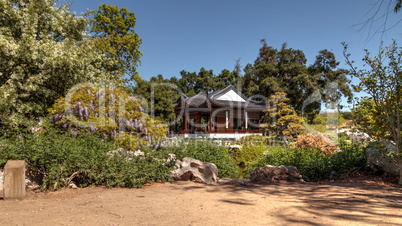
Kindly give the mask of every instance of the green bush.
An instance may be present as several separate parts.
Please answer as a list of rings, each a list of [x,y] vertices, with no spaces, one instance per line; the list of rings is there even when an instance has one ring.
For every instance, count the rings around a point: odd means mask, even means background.
[[[239,167],[238,173],[241,178],[247,178],[249,172],[247,170],[252,163],[253,163],[262,157],[264,152],[269,148],[265,145],[258,145],[244,144],[241,149],[235,149],[231,151],[231,155],[234,160]]]
[[[350,145],[344,144],[341,148],[343,151],[332,154],[323,154],[319,151],[310,149],[305,149],[297,148],[299,149],[277,148],[269,148],[262,158],[250,166],[247,170],[248,172],[266,165],[291,165],[296,167],[306,181],[316,181],[324,179],[328,179],[332,171],[336,171],[340,175],[346,175],[351,170],[357,168],[364,168],[366,164],[366,154],[364,149],[355,145]]]
[[[326,125],[327,123],[327,116],[318,116],[313,120],[313,124],[315,124]]]
[[[175,154],[177,159],[181,160],[185,157],[194,158],[204,162],[214,163],[218,168],[219,177],[229,177],[234,178],[238,176],[238,168],[235,162],[230,155],[227,148],[214,142],[208,141],[185,140],[176,145],[174,145],[156,150],[149,149],[144,152],[152,152],[154,156],[157,156],[157,158],[162,158],[166,159],[169,153]]]
[[[42,178],[42,189],[57,189],[66,185],[66,179],[74,174],[73,182],[78,186],[83,187],[91,185],[105,185],[109,187],[117,186],[122,187],[141,187],[145,182],[161,180],[164,181],[169,180],[169,174],[172,164],[162,165],[154,160],[152,156],[148,156],[127,161],[124,157],[111,157],[107,155],[107,152],[118,148],[98,134],[87,134],[83,136],[74,137],[62,134],[58,131],[53,129],[47,129],[44,133],[37,135],[26,132],[10,138],[0,138],[0,168],[4,166],[7,160],[14,159],[26,159],[27,167],[32,173],[36,177]]]

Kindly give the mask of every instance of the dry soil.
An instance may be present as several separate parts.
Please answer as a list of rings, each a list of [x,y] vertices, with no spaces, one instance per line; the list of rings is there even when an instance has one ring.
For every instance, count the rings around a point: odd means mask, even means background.
[[[244,185],[206,185],[190,182],[175,182],[173,183],[156,183],[141,189],[132,189],[95,187],[80,189],[68,189],[48,193],[29,191],[25,200],[0,200],[0,225],[174,225],[239,225],[243,224],[256,225],[293,225],[297,224],[310,225],[343,225],[347,224],[360,225],[402,225],[402,190],[400,186],[386,186],[377,184],[337,182],[318,184],[281,183]]]

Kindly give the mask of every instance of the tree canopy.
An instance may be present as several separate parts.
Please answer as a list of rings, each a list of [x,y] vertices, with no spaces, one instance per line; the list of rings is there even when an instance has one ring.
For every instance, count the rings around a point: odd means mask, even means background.
[[[137,67],[140,62],[140,58],[142,55],[141,51],[139,50],[142,40],[134,29],[136,21],[135,14],[122,7],[107,5],[105,3],[100,5],[98,10],[90,10],[88,14],[94,17],[90,20],[91,30],[94,34],[93,39],[97,48],[106,54],[107,57],[117,60],[118,62],[117,68],[109,68],[112,70],[120,70],[120,73],[128,75],[130,81],[137,81],[141,80],[136,70]]]
[[[287,141],[286,136],[295,138],[305,130],[302,124],[303,121],[301,117],[297,116],[295,110],[291,109],[289,105],[285,102],[289,102],[289,98],[286,98],[286,93],[281,92],[277,92],[273,95],[272,95],[268,102],[269,104],[268,108],[264,111],[263,122],[262,127],[267,134],[268,132],[271,136],[276,137],[283,138],[286,145],[288,145]]]
[[[369,51],[366,50],[366,55],[363,60],[369,68],[358,70],[350,59],[350,54],[347,54],[347,44],[344,44],[344,54],[346,58],[346,62],[350,65],[352,75],[361,81],[359,84],[354,86],[354,90],[358,92],[363,91],[368,93],[369,97],[359,101],[356,115],[362,130],[380,139],[386,140],[390,137],[395,142],[396,148],[396,156],[399,162],[399,166],[402,170],[402,154],[401,152],[402,136],[402,48],[397,46],[395,41],[389,46],[384,48],[380,48],[380,53],[372,58]],[[402,184],[402,171],[399,183]],[[362,115],[366,112],[366,116]]]
[[[102,82],[112,85],[123,85],[122,81],[115,70],[105,70],[109,68],[116,68],[116,62],[107,58],[96,50],[93,43],[88,40],[88,33],[86,32],[87,20],[70,12],[69,5],[64,3],[57,6],[55,0],[0,0],[0,97],[0,121],[1,125],[16,126],[27,116],[44,116],[47,108],[58,98],[66,94],[67,90],[77,83],[89,81],[98,83]]]
[[[286,92],[289,99],[289,104],[299,115],[303,110],[311,122],[321,109],[321,103],[329,103],[335,101],[339,102],[342,97],[347,97],[350,102],[353,95],[348,85],[347,70],[337,68],[339,64],[336,60],[334,54],[327,50],[320,51],[314,64],[310,66],[305,65],[307,61],[303,52],[300,50],[288,48],[285,42],[279,50],[267,45],[266,41],[262,39],[262,45],[257,58],[253,64],[248,64],[245,68],[245,74],[243,80],[245,93],[249,96],[261,94],[267,98],[277,92]],[[316,91],[320,93],[322,97],[322,101],[315,101],[305,107],[305,101]],[[337,85],[335,94],[328,95],[326,89],[332,82]]]

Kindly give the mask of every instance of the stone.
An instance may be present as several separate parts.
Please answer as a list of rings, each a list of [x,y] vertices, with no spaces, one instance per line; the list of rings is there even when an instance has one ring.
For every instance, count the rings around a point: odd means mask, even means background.
[[[329,179],[334,180],[332,179],[337,179],[339,176],[337,172],[335,171],[331,171],[329,178]]]
[[[38,189],[40,185],[40,181],[32,176],[28,175],[26,175],[25,182],[26,189],[27,188],[31,189],[35,190],[33,189]]]
[[[250,180],[248,179],[243,179],[237,178],[239,179],[224,178],[222,178],[218,180],[218,184],[223,184],[240,185],[244,185],[250,183]]]
[[[170,172],[171,179],[178,180],[188,181],[188,180],[206,184],[215,183],[218,181],[218,169],[215,164],[201,161],[191,158],[184,157],[182,161],[176,160],[175,163],[175,167],[176,169]]]
[[[171,153],[169,153],[168,156],[168,158],[166,162],[168,163],[171,162],[176,161],[176,155]]]
[[[377,171],[381,171],[389,175],[398,176],[400,175],[400,169],[399,169],[397,161],[388,156],[385,155],[385,153],[395,153],[396,151],[396,145],[389,141],[384,141],[386,142],[373,142],[368,145],[367,152],[366,151],[367,159],[367,165],[373,170]]]
[[[3,174],[4,171],[2,170],[0,170],[0,191],[3,192],[4,177],[3,176],[4,172]]]
[[[68,186],[69,188],[73,189],[77,189],[78,187],[74,184],[76,183],[70,182]]]
[[[285,165],[275,166],[267,165],[263,167],[262,167],[251,172],[248,177],[251,182],[255,182],[259,183],[264,182],[287,181],[294,182],[305,182],[295,166],[283,166]]]
[[[25,196],[25,161],[23,160],[8,160],[4,168],[4,188],[3,192],[4,196],[3,195],[4,199],[23,199]]]

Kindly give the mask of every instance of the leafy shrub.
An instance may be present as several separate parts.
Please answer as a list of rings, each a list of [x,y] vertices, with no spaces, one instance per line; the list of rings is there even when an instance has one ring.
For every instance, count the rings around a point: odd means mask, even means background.
[[[185,140],[175,145],[164,147],[158,150],[149,149],[144,152],[151,152],[158,158],[162,158],[166,159],[169,153],[175,154],[177,159],[181,160],[185,157],[194,158],[204,162],[208,162],[213,163],[218,167],[219,172],[219,177],[229,177],[234,178],[238,176],[237,174],[238,168],[235,162],[230,155],[227,148],[218,144],[214,142],[207,141]]]
[[[256,145],[244,144],[241,149],[234,149],[231,153],[232,157],[236,163],[239,167],[239,176],[242,178],[247,178],[248,174],[247,168],[249,168],[249,165],[253,163],[262,157],[263,153],[268,149],[268,146],[264,145]]]
[[[313,149],[306,149],[298,148],[294,149],[282,148],[271,148],[265,153],[261,159],[250,166],[247,170],[250,172],[255,169],[268,165],[291,165],[297,167],[297,168],[305,180],[310,181],[316,181],[329,178],[332,171],[336,172],[340,175],[346,175],[351,169],[360,168],[364,168],[366,164],[366,153],[364,149],[355,145],[346,145],[341,147],[343,151],[332,154],[323,155],[320,151]]]
[[[124,157],[111,157],[107,155],[107,152],[118,148],[110,142],[104,139],[103,135],[97,133],[77,135],[77,137],[63,134],[54,129],[47,129],[43,134],[35,135],[29,132],[20,134],[11,138],[0,138],[0,168],[4,166],[7,160],[14,159],[26,159],[27,167],[35,177],[42,178],[42,189],[57,189],[66,185],[66,179],[71,178],[79,186],[83,187],[91,185],[105,185],[109,187],[117,186],[124,187],[140,187],[148,181],[169,180],[169,174],[172,164],[161,165],[160,163],[154,160],[152,156],[138,157],[128,162]]]
[[[325,125],[327,124],[327,116],[317,116],[313,121],[314,124],[318,124]]]
[[[306,134],[308,135],[299,135],[293,145],[293,148],[306,148],[316,150],[322,152],[320,153],[328,154],[332,153],[338,148],[331,139],[330,139],[323,134],[321,133],[314,134],[310,133]]]
[[[340,132],[342,133],[338,133],[338,138],[343,141],[348,140],[350,141],[351,140],[351,136],[349,135],[345,132]]]

